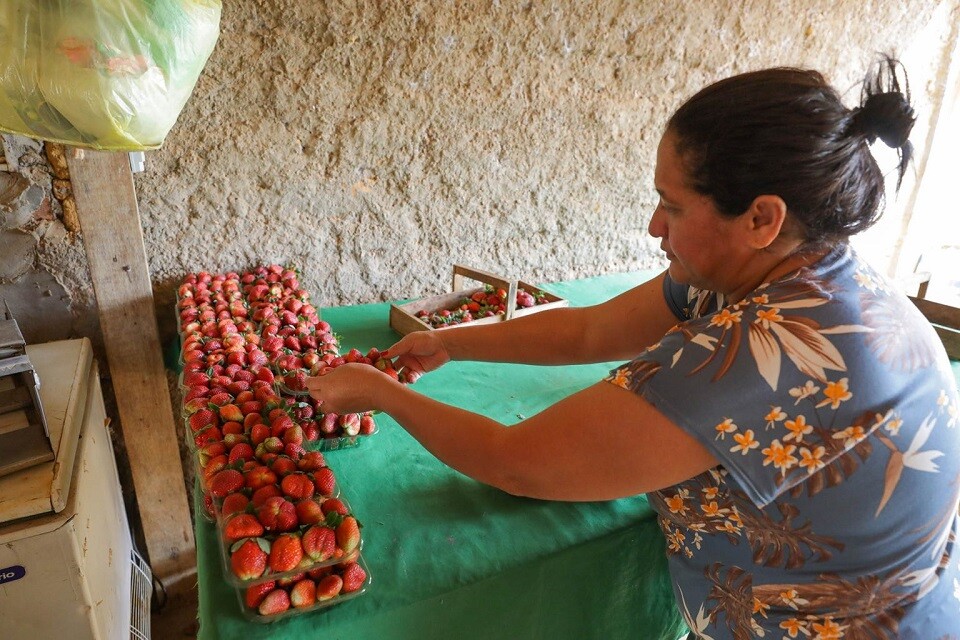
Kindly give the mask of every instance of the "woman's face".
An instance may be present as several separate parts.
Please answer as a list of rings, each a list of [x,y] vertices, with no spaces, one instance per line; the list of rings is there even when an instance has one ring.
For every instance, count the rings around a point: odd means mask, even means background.
[[[671,131],[666,131],[658,147],[655,174],[655,188],[661,197],[648,226],[649,234],[661,240],[660,245],[670,262],[669,275],[676,282],[714,291],[726,293],[736,290],[745,255],[738,237],[737,218],[726,217],[719,213],[711,198],[699,194],[687,186],[686,176]]]

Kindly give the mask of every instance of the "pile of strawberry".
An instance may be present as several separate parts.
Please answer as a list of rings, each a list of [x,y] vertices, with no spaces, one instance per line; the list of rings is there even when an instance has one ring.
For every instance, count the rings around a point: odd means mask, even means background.
[[[322,376],[345,364],[358,363],[373,366],[394,379],[403,383],[415,382],[416,376],[410,372],[395,370],[393,361],[388,358],[386,353],[374,347],[369,350],[366,355],[356,348],[351,349],[343,357],[332,353],[326,353],[317,360],[282,358],[276,362],[276,373],[280,376],[281,388],[300,395],[306,393],[306,377],[311,376]],[[360,433],[364,433],[363,418],[369,416],[361,416]]]
[[[179,289],[177,304],[182,345],[184,414],[190,448],[195,452],[207,515],[216,520],[229,573],[227,579],[244,591],[245,605],[263,615],[276,615],[291,607],[305,609],[319,603],[332,604],[338,596],[359,591],[367,581],[366,573],[359,563],[360,523],[338,496],[336,481],[321,452],[307,448],[354,440],[377,431],[373,417],[361,414],[323,414],[313,399],[285,392],[274,372],[290,368],[309,371],[339,359],[339,344],[328,323],[321,321],[295,271],[273,265],[244,272],[212,275],[204,272],[187,275]]]
[[[433,327],[437,328],[464,323],[483,318],[506,314],[507,291],[486,284],[483,289],[461,299],[457,306],[452,309],[444,309],[432,311],[421,310],[415,314],[419,319]],[[543,292],[532,293],[522,288],[518,288],[516,295],[516,307],[525,308],[548,302]]]

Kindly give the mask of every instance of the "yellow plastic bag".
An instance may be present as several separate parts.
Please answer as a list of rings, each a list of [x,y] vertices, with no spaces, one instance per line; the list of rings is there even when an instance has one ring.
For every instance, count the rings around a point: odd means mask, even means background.
[[[0,11],[0,130],[77,146],[111,150],[141,150],[159,147],[179,116],[219,36],[221,0],[1,0]]]

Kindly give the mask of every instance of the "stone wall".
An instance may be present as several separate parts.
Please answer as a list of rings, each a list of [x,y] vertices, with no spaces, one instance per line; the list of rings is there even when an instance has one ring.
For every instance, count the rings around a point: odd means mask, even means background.
[[[915,138],[922,155],[929,112],[943,91],[950,26],[960,20],[959,0],[856,1],[762,0],[683,3],[604,0],[597,2],[412,2],[262,0],[255,3],[224,3],[221,39],[179,121],[160,150],[147,153],[147,170],[136,178],[147,252],[164,340],[173,337],[171,306],[176,282],[189,270],[239,270],[261,262],[290,263],[302,269],[304,282],[321,306],[366,302],[446,291],[453,261],[539,282],[660,266],[663,261],[645,227],[655,203],[652,181],[654,151],[666,118],[679,103],[712,79],[779,63],[820,68],[854,102],[859,80],[878,50],[912,54],[909,70],[921,117]],[[0,213],[3,219],[0,295],[8,298],[33,341],[100,333],[82,245],[53,192],[53,172],[40,145],[5,136],[8,171],[0,171]]]

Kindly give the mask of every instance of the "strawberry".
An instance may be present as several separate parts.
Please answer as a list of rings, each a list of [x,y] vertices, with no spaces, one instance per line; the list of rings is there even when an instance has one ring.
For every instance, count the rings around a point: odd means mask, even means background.
[[[303,427],[304,439],[309,442],[313,442],[319,439],[320,433],[319,424],[313,420],[302,422],[301,426]]]
[[[301,542],[305,555],[313,561],[320,562],[327,560],[333,557],[336,549],[336,535],[334,530],[325,526],[312,526],[303,534]]]
[[[316,597],[317,601],[323,601],[331,599],[339,595],[343,587],[344,583],[341,577],[332,573],[322,578],[317,582],[316,593]]]
[[[293,530],[297,525],[297,520],[295,507],[291,502],[282,497],[276,496],[266,499],[261,506],[257,507],[257,517],[264,526],[267,531],[272,531],[283,532]]]
[[[358,563],[354,562],[346,565],[341,574],[343,582],[342,593],[348,593],[353,592],[362,588],[366,580],[366,572]]]
[[[225,404],[220,407],[219,414],[222,421],[234,421],[242,423],[244,419],[244,415],[239,407],[234,404]]]
[[[306,577],[306,572],[301,572],[293,574],[286,577],[282,577],[277,579],[277,586],[287,588],[291,587]]]
[[[359,434],[362,435],[370,435],[376,432],[376,424],[374,418],[370,415],[364,415],[360,417]]]
[[[252,425],[250,435],[252,444],[259,445],[269,437],[270,437],[270,429],[266,424],[260,423]]]
[[[237,492],[229,495],[224,498],[220,507],[221,517],[225,518],[236,513],[241,513],[245,510],[250,501],[243,493]]]
[[[330,435],[336,433],[337,429],[337,422],[339,418],[338,414],[332,413],[326,413],[320,423],[320,432],[323,434]]]
[[[212,426],[204,429],[194,436],[194,442],[197,448],[202,448],[208,444],[222,440],[222,434],[218,428]]]
[[[268,561],[268,565],[271,571],[275,573],[281,573],[293,570],[298,566],[303,558],[303,549],[299,536],[292,534],[284,534],[277,537],[272,543]]]
[[[201,385],[208,386],[210,381],[211,377],[206,371],[191,371],[184,373],[183,382],[184,385],[190,387],[197,385]]]
[[[243,426],[241,423],[234,421],[229,421],[224,423],[221,427],[221,432],[225,434],[242,434],[244,431]]]
[[[246,381],[238,380],[234,380],[233,382],[229,383],[226,387],[228,391],[235,396],[238,396],[242,393],[250,389],[250,383]]]
[[[184,402],[188,402],[195,399],[202,398],[206,398],[210,393],[210,388],[205,385],[194,385],[189,388],[184,396]]]
[[[336,498],[330,498],[321,503],[321,508],[325,514],[336,513],[345,516],[349,514],[349,511],[344,503],[340,500]]]
[[[359,414],[352,413],[350,414],[345,414],[340,416],[338,423],[343,432],[347,436],[355,436],[359,434],[360,428],[360,418]]]
[[[302,445],[304,438],[303,428],[297,424],[293,424],[295,425],[285,430],[282,435],[281,438],[285,444],[291,444]]]
[[[275,484],[277,481],[277,476],[270,468],[264,465],[259,465],[246,473],[244,477],[245,486],[256,491],[262,487]]]
[[[302,455],[306,452],[304,448],[301,444],[290,442],[292,443],[286,443],[283,448],[283,454],[293,460],[299,460]]]
[[[257,371],[256,376],[258,380],[266,382],[272,384],[275,378],[273,372],[268,368],[264,367]]]
[[[237,491],[244,486],[244,476],[238,471],[234,469],[222,469],[212,476],[209,483],[209,492],[215,497],[223,498],[229,494]]]
[[[337,546],[346,554],[348,554],[358,547],[360,542],[360,535],[359,524],[355,518],[351,516],[346,516],[336,529],[336,536]]]
[[[263,534],[264,530],[262,525],[255,516],[247,513],[239,513],[228,520],[224,528],[224,537],[227,542],[233,542],[242,538],[254,538]]]
[[[293,606],[299,608],[311,606],[316,602],[316,585],[311,579],[302,579],[293,586],[290,591],[290,601]]]
[[[244,596],[244,601],[247,607],[253,609],[257,609],[267,594],[273,590],[276,585],[275,580],[251,586],[246,589]]]
[[[241,412],[245,417],[251,414],[255,414],[259,415],[262,410],[263,406],[262,402],[250,399],[239,404]]]
[[[321,452],[315,451],[311,451],[304,454],[297,463],[298,469],[302,471],[316,471],[326,466],[325,460]]]
[[[220,392],[213,395],[209,398],[209,402],[217,407],[220,407],[224,405],[228,404],[233,400],[229,393],[224,392]]]
[[[323,467],[313,473],[313,481],[317,492],[324,496],[334,496],[336,482],[333,471],[328,467]]]
[[[319,503],[313,499],[300,500],[295,505],[295,509],[298,521],[300,525],[311,525],[319,523],[325,519],[325,515],[322,510]]]
[[[295,426],[295,424],[291,417],[281,410],[279,414],[271,415],[270,424],[272,436],[279,437],[283,435],[286,430]]]
[[[283,478],[297,470],[297,464],[292,458],[285,455],[278,455],[269,466],[279,478]]]
[[[258,508],[264,504],[268,498],[275,497],[282,497],[282,493],[278,485],[274,484],[270,484],[261,487],[254,492],[251,498],[251,501],[254,506]]]
[[[284,494],[288,496],[293,500],[302,500],[312,497],[314,490],[314,484],[304,473],[291,473],[284,476],[281,482],[281,488]]]
[[[282,589],[274,589],[265,596],[258,608],[258,612],[263,616],[276,615],[282,613],[290,608],[290,601],[288,593]]]
[[[228,464],[233,464],[239,460],[246,460],[253,459],[254,455],[254,450],[248,443],[239,443],[230,449]]]
[[[262,575],[266,568],[268,556],[264,548],[268,544],[261,538],[249,539],[234,544],[231,548],[230,562],[233,573],[242,580],[249,580],[258,578]]]
[[[203,408],[192,414],[188,419],[189,426],[194,433],[197,433],[210,426],[219,426],[219,421],[214,412],[207,408]]]
[[[249,437],[242,433],[227,433],[223,435],[223,443],[230,449],[239,444],[249,444]]]

